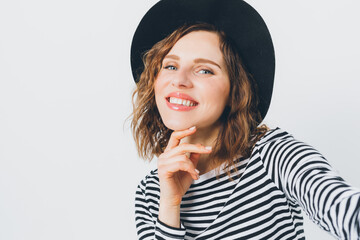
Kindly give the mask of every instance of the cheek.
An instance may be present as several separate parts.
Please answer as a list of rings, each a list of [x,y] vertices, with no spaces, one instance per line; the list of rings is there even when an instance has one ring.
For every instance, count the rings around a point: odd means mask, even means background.
[[[164,76],[164,74],[160,71],[154,82],[154,89],[155,93],[157,92],[161,92],[167,84],[167,81],[168,77]]]
[[[160,99],[161,99],[159,92],[158,93],[155,89],[155,103],[157,108],[161,113],[161,108],[162,110],[160,103],[161,103]]]
[[[203,116],[206,116],[212,120],[209,121],[212,121],[219,118],[223,112],[227,103],[228,103],[229,90],[229,86],[223,82],[220,84],[214,84],[210,87],[206,89],[206,96],[203,97],[206,98],[206,105],[202,108],[202,112]]]
[[[230,90],[229,84],[227,83],[221,82],[223,83],[214,84],[208,91],[209,94],[208,95],[211,100],[218,105],[226,105],[226,103],[227,103]]]
[[[167,84],[165,80],[164,82],[164,79],[160,77],[159,77],[155,80],[154,85],[154,91],[156,107],[157,107],[159,112],[162,117],[164,113],[164,111],[166,108],[166,103],[164,98],[165,96],[165,91]]]
[[[158,77],[155,81],[154,84],[154,89],[155,99],[158,99],[159,98],[159,94],[160,96],[163,88],[164,88],[163,84],[164,85],[163,81],[160,80],[162,79]]]

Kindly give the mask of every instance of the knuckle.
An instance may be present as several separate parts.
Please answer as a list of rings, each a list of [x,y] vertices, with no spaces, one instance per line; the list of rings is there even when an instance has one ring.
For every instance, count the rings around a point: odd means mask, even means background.
[[[191,162],[185,155],[182,159],[181,163],[183,168],[185,169],[189,169],[190,168],[192,163]]]
[[[180,144],[180,146],[185,147],[187,147],[191,145],[192,144],[184,142]]]
[[[175,131],[173,131],[170,136],[170,138],[173,138],[177,136],[177,132]]]
[[[161,160],[159,161],[163,161],[167,159],[168,158],[168,154],[165,152],[164,152],[158,156],[158,161]]]
[[[179,150],[182,152],[187,151],[185,150],[191,149],[191,144],[187,143],[181,143],[179,146]]]
[[[178,161],[176,164],[177,168],[180,169],[185,169],[186,165],[184,161]]]
[[[180,158],[181,162],[185,162],[184,163],[188,161],[188,159],[186,155],[181,155]]]
[[[177,161],[176,163],[176,167],[179,168],[181,168],[183,166],[183,162],[181,161]]]

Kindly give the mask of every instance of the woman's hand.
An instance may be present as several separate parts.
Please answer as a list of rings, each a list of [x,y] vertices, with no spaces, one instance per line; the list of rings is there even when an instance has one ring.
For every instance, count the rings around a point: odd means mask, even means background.
[[[196,167],[201,154],[207,154],[211,152],[211,148],[203,146],[200,144],[194,144],[184,143],[180,144],[181,139],[196,132],[196,128],[194,127],[189,129],[178,131],[174,131],[171,135],[167,146],[164,152],[158,157],[158,173],[160,184],[160,200],[159,219],[163,222],[171,226],[176,227],[180,227],[180,204],[183,196],[190,186],[193,180],[199,179],[199,173]],[[191,153],[189,158],[186,153]]]

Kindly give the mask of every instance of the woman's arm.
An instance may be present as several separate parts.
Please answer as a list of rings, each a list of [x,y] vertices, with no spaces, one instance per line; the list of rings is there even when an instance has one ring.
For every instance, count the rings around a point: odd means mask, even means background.
[[[282,191],[287,195],[288,199],[299,204],[304,210],[311,220],[317,224],[323,229],[329,232],[338,238],[343,239],[360,239],[360,190],[350,186],[335,172],[324,157],[316,150],[312,147],[306,144],[290,138],[279,141],[271,146],[268,165],[269,169],[273,169],[273,179]]]
[[[156,224],[150,211],[149,201],[145,197],[145,181],[143,180],[138,186],[136,191],[135,202],[135,220],[137,232],[139,239],[154,239],[155,229],[155,224]]]
[[[158,167],[156,181],[158,182],[149,188],[144,181],[139,186],[136,195],[136,224],[140,239],[147,239],[155,236],[155,239],[183,239],[186,233],[185,228],[181,225],[180,218],[180,206],[182,198],[190,186],[193,180],[199,177],[196,167],[200,154],[208,154],[212,150],[199,144],[180,143],[181,139],[196,132],[196,127],[185,130],[179,131],[175,131],[171,134],[166,150],[158,157]],[[151,195],[156,196],[151,203],[150,199],[146,199],[146,194],[147,190],[151,191]],[[189,158],[185,153],[190,153]],[[157,204],[153,204],[155,201]]]
[[[159,212],[158,195],[160,191],[159,187],[158,178],[154,176],[150,176],[151,180],[147,181],[148,177],[139,184],[136,191],[135,202],[135,219],[138,238],[142,240],[165,239],[184,239],[185,233],[185,229],[182,225],[180,228],[174,228],[165,224],[158,219],[157,213]],[[172,213],[166,213],[170,215]]]

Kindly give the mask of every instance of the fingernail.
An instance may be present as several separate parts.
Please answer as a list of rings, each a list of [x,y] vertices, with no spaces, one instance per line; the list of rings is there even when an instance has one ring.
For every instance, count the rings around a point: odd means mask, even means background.
[[[195,171],[199,176],[200,171],[199,173],[199,170],[195,169]]]
[[[212,147],[210,146],[206,146],[205,149],[208,150],[212,150]]]
[[[194,126],[190,128],[189,129],[189,130],[193,130],[197,127]]]

